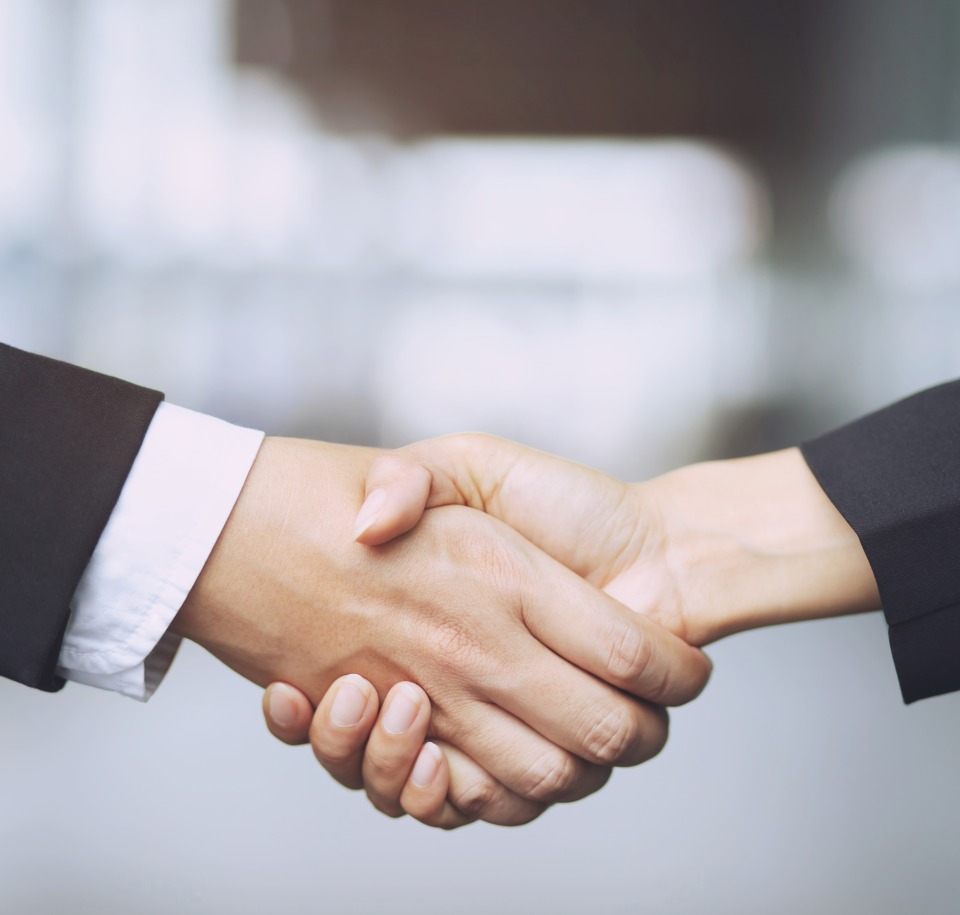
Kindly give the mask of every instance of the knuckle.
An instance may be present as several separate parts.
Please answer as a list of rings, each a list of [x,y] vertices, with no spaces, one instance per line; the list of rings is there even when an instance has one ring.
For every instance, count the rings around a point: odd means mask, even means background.
[[[451,785],[450,801],[463,815],[471,820],[481,818],[485,812],[497,802],[501,792],[501,786],[490,777],[474,779],[466,784],[455,788]]]
[[[397,819],[405,816],[405,811],[397,804],[368,791],[367,796],[372,806],[381,813],[391,818]]]
[[[514,826],[525,825],[537,819],[548,809],[548,805],[543,803],[539,803],[528,805],[521,811],[507,821],[506,825]]]
[[[435,657],[440,659],[448,666],[460,669],[465,668],[473,668],[484,654],[483,649],[468,625],[461,620],[448,618],[437,621],[431,628],[427,636],[429,650]]]
[[[635,717],[628,714],[619,706],[607,711],[589,723],[582,742],[585,753],[595,761],[605,765],[613,765],[628,758],[639,737],[639,727]]]
[[[476,525],[470,544],[473,561],[483,581],[489,583],[496,593],[507,598],[515,597],[521,577],[518,554],[509,548],[506,540],[501,536],[492,536],[489,517],[481,514],[475,521]]]
[[[326,767],[331,766],[340,766],[348,762],[354,757],[356,750],[354,746],[328,740],[326,735],[321,728],[315,727],[311,729],[310,741],[313,752],[318,761]]]
[[[578,766],[573,756],[562,750],[554,750],[543,754],[529,767],[522,777],[519,793],[526,798],[543,803],[551,803],[569,793],[575,784],[578,772]]]
[[[460,446],[467,449],[479,449],[490,445],[500,440],[497,437],[489,433],[477,432],[466,432],[462,433],[454,433],[446,437],[453,446]]]
[[[388,477],[401,476],[416,464],[409,456],[400,451],[388,451],[377,456],[372,466],[369,476]]]
[[[482,511],[460,514],[454,518],[446,516],[443,522],[448,525],[445,534],[454,559],[461,569],[469,569],[472,585],[482,589],[488,599],[517,611],[522,593],[530,578],[529,562],[519,544],[524,542],[513,532]],[[484,508],[480,496],[474,507]],[[472,505],[477,500],[468,499]]]
[[[675,694],[674,677],[669,665],[660,665],[655,674],[649,677],[645,686],[644,697],[651,702],[661,704],[666,704],[667,700]]]
[[[452,803],[448,803],[441,809],[427,816],[415,816],[413,817],[428,826],[447,831],[451,831],[476,821],[477,817],[468,817],[456,808]]]
[[[650,668],[655,649],[652,641],[640,626],[625,623],[612,640],[607,663],[607,672],[612,682],[634,682],[643,678]]]
[[[380,752],[369,744],[364,755],[363,768],[365,779],[376,784],[393,779],[397,774],[397,760],[392,757]]]
[[[446,796],[436,799],[431,799],[427,804],[422,798],[414,796],[405,791],[401,796],[400,801],[406,813],[415,820],[425,825],[440,828],[447,828],[446,823],[460,824],[464,819]]]
[[[349,754],[331,753],[313,743],[312,748],[317,762],[339,783],[350,790],[356,791],[363,787],[363,780],[359,763],[351,759]]]

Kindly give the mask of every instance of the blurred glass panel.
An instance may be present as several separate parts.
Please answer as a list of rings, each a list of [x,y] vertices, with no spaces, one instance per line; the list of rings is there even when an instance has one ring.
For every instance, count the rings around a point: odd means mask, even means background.
[[[582,141],[460,140],[425,143],[398,160],[395,241],[409,264],[428,275],[462,279],[493,277],[567,279],[597,282],[682,281],[713,275],[748,261],[763,245],[767,227],[767,205],[760,187],[736,160],[710,145],[688,141]]]
[[[883,149],[856,160],[840,178],[832,200],[833,223],[842,248],[859,268],[880,282],[911,292],[960,286],[960,148],[953,146],[914,145]]]
[[[50,3],[43,0],[1,0],[0,5],[0,257],[5,245],[14,245],[42,231],[56,182],[55,140],[50,93],[44,77],[45,57],[54,23]]]

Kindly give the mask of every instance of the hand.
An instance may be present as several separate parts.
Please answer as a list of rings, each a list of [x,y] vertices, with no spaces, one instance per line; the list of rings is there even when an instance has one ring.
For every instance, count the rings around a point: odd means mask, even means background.
[[[700,692],[710,671],[704,655],[594,589],[495,519],[454,506],[430,513],[413,535],[375,549],[352,542],[349,533],[375,451],[304,441],[267,439],[227,525],[173,627],[258,684],[281,680],[296,684],[315,703],[339,675],[361,670],[381,695],[403,679],[415,681],[432,697],[432,733],[463,751],[510,792],[538,803],[579,797],[599,787],[609,776],[606,766],[638,763],[659,751],[666,738],[666,714],[657,705],[685,702]]]
[[[359,542],[380,545],[417,524],[426,507],[463,504],[492,514],[581,576],[635,610],[665,626],[691,644],[702,645],[733,632],[768,624],[876,609],[881,605],[874,577],[855,533],[827,498],[795,448],[754,457],[689,466],[644,483],[626,484],[602,473],[489,435],[453,435],[409,446],[380,456],[367,477],[366,498],[354,531]]]
[[[458,435],[412,445],[378,458],[366,480],[367,497],[354,531],[361,542],[379,544],[417,525],[426,507],[459,503],[492,513],[590,581],[695,644],[704,644],[729,633],[761,625],[878,608],[876,584],[855,534],[819,488],[796,448],[746,459],[691,466],[646,483],[628,485],[596,471],[486,435]],[[407,782],[401,792],[389,790],[376,766],[364,765],[361,751],[367,732],[341,734],[325,708],[319,707],[310,734],[318,758],[341,781],[365,785],[375,805],[396,811],[396,804],[425,822],[445,824],[450,821],[439,802]],[[300,719],[287,737],[306,740],[312,709],[304,697],[293,698]],[[450,798],[458,797],[458,772],[453,766],[449,774]],[[277,734],[277,725],[266,705],[268,725]],[[373,734],[369,747],[374,756],[380,753]],[[349,744],[350,752],[339,756],[335,748]]]

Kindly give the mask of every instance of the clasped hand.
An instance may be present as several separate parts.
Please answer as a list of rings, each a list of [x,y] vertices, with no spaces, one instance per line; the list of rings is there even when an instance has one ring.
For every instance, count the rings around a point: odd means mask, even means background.
[[[506,595],[537,640],[576,666],[651,703],[672,704],[693,698],[704,686],[710,667],[699,651],[683,651],[670,633],[695,647],[755,626],[876,609],[880,605],[876,583],[857,536],[822,491],[796,448],[748,458],[689,466],[642,484],[625,484],[599,472],[489,436],[460,434],[417,444],[380,456],[369,468],[353,536],[382,559],[403,543],[428,542],[439,518],[482,519],[505,522],[482,530],[509,552],[464,557],[468,566],[480,559],[475,585],[513,582]],[[274,684],[265,694],[264,709],[271,732],[289,743],[310,740],[319,761],[343,784],[364,788],[375,806],[393,816],[406,812],[429,824],[451,828],[479,817],[497,823],[522,823],[537,815],[548,801],[576,798],[602,785],[610,771],[596,764],[631,764],[656,753],[665,738],[666,716],[655,707],[603,692],[605,704],[591,710],[580,687],[605,690],[596,680],[573,677],[555,655],[552,671],[523,682],[538,695],[537,708],[517,706],[517,661],[499,642],[484,642],[478,631],[472,648],[497,661],[490,670],[504,679],[486,694],[555,745],[523,782],[511,777],[504,760],[536,759],[536,743],[504,745],[500,719],[487,733],[497,738],[496,747],[452,726],[449,692],[432,688],[422,675],[392,686],[351,674],[334,683],[317,708],[291,682]],[[633,613],[634,629],[622,615],[625,606]],[[368,672],[360,655],[353,670]],[[544,759],[553,774],[544,782]]]
[[[710,661],[695,647],[596,588],[628,558],[634,545],[627,529],[601,540],[610,562],[598,573],[597,545],[585,542],[564,551],[559,544],[566,535],[576,545],[592,518],[620,517],[612,500],[593,505],[591,493],[557,492],[541,505],[544,525],[554,504],[569,498],[568,511],[549,520],[551,535],[524,525],[522,514],[556,483],[545,479],[510,511],[500,510],[536,479],[536,466],[496,487],[460,492],[461,476],[430,472],[408,457],[378,460],[373,450],[294,440],[266,440],[235,509],[173,628],[202,645],[244,676],[261,685],[282,680],[283,698],[275,702],[274,732],[288,741],[303,739],[313,704],[340,716],[340,745],[325,745],[318,725],[313,742],[319,758],[340,781],[354,788],[366,784],[376,804],[389,813],[402,812],[401,792],[413,765],[404,741],[434,737],[420,770],[435,761],[430,810],[413,810],[426,821],[450,827],[480,816],[495,822],[524,823],[554,801],[575,800],[604,785],[612,767],[640,763],[660,751],[668,734],[665,706],[686,702],[701,692],[709,675]],[[379,741],[362,742],[376,716],[379,695],[388,697],[378,728],[398,740],[378,757]],[[365,493],[371,493],[366,522],[357,542],[351,534]],[[402,780],[389,753],[408,753]],[[573,524],[577,512],[592,512]]]

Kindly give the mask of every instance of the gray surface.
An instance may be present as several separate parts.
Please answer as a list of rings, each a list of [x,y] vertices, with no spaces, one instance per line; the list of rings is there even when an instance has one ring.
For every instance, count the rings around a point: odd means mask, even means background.
[[[673,715],[671,740],[662,756],[642,767],[617,773],[604,792],[513,831],[477,825],[450,835],[378,815],[362,798],[333,785],[305,750],[287,748],[267,737],[259,719],[258,692],[191,645],[183,651],[163,688],[147,706],[74,685],[55,698],[0,683],[0,712],[5,748],[1,758],[0,909],[12,913],[258,913],[263,911],[361,913],[615,912],[702,913],[947,913],[956,911],[955,866],[960,840],[958,696],[944,697],[906,709],[900,701],[880,619],[873,616],[785,628],[735,637],[712,648],[716,672],[703,698]]]

